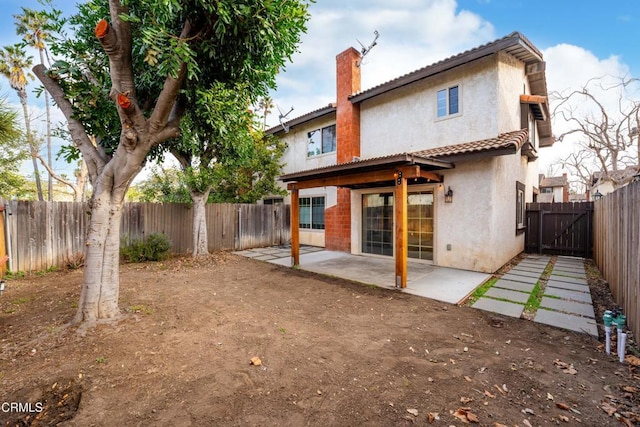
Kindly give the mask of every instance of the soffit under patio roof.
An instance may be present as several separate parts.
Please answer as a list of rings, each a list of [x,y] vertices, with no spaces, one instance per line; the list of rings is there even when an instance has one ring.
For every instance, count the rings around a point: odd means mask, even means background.
[[[417,182],[442,182],[442,178],[433,172],[435,171],[455,168],[454,161],[464,161],[509,154],[516,154],[528,139],[528,129],[522,129],[514,132],[504,133],[492,138],[407,153],[403,153],[386,156],[360,160],[282,175],[279,180],[289,183],[305,183],[298,188],[308,188],[326,186],[340,186],[352,188],[368,187],[386,184],[394,180],[394,170],[407,170],[410,174],[405,177],[415,178]]]

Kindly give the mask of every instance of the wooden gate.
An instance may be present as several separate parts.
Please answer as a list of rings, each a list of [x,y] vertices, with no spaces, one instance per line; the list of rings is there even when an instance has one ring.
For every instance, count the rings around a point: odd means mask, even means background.
[[[526,221],[525,252],[530,253],[575,256],[587,258],[592,258],[593,236],[592,218],[593,214],[593,202],[581,202],[579,203],[528,203],[526,210]]]

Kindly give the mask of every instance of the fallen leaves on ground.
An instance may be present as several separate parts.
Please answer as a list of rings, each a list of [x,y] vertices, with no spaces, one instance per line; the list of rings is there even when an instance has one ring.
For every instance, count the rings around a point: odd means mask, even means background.
[[[477,416],[472,412],[470,407],[459,407],[456,412],[452,413],[453,416],[457,418],[461,421],[465,423],[479,423],[479,420]]]
[[[250,361],[250,365],[258,366],[262,365],[261,359],[257,357],[252,357]]]
[[[560,360],[561,359],[555,359],[553,363],[559,368],[561,369],[563,373],[574,375],[577,374],[577,370],[574,368],[573,364],[569,364]]]
[[[630,354],[625,356],[625,361],[630,364],[634,366],[640,366],[640,358],[636,356]]]
[[[428,419],[429,423],[432,423],[437,420],[440,420],[439,413],[435,413],[429,412],[428,415]]]

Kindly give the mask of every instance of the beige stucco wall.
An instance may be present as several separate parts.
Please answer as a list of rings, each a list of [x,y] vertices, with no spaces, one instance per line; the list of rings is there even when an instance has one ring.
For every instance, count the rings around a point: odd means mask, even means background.
[[[335,124],[335,114],[331,114],[321,118],[311,121],[302,125],[291,128],[288,133],[278,135],[288,144],[282,158],[284,165],[282,173],[285,174],[332,165],[336,163],[336,152],[307,157],[307,135],[309,131],[321,128]]]
[[[361,108],[361,158],[370,158],[478,140],[497,136],[498,130],[498,121],[496,92],[498,75],[495,57],[489,57],[467,66],[458,68],[451,71],[363,102]],[[460,114],[450,118],[438,119],[436,112],[436,91],[455,85],[459,85]]]

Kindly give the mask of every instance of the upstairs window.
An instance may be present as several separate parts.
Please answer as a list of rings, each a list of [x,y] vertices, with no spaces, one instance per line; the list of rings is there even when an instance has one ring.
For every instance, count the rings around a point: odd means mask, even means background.
[[[456,85],[445,89],[439,90],[437,93],[437,114],[438,118],[441,118],[458,114],[459,112],[459,86]]]
[[[308,132],[308,139],[307,156],[310,157],[322,154],[330,153],[336,151],[336,128],[335,124],[330,126]]]

